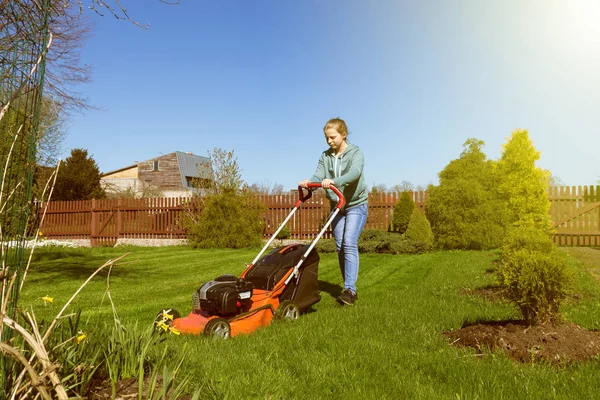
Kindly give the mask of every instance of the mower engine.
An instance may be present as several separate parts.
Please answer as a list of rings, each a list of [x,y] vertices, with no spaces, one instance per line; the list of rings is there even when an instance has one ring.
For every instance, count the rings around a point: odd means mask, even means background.
[[[204,283],[193,295],[193,310],[197,313],[204,311],[212,315],[230,315],[235,314],[243,310],[247,310],[250,306],[253,289],[253,283],[232,275],[222,275],[211,281]]]

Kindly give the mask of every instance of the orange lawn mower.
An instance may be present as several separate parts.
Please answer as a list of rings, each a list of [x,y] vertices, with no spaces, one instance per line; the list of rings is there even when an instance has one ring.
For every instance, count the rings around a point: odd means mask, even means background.
[[[270,325],[273,319],[296,320],[299,315],[321,300],[318,285],[318,271],[319,255],[314,247],[345,204],[345,199],[340,190],[332,185],[328,187],[338,196],[338,203],[320,232],[310,244],[293,244],[276,248],[261,258],[263,254],[301,205],[313,195],[311,189],[322,187],[321,183],[309,183],[306,195],[302,187],[298,187],[299,197],[293,209],[252,262],[239,277],[229,274],[220,276],[211,281],[204,283],[192,296],[192,311],[184,318],[174,309],[164,309],[157,315],[156,324],[160,331],[170,331],[175,333],[213,336],[223,338],[252,332],[260,327]]]

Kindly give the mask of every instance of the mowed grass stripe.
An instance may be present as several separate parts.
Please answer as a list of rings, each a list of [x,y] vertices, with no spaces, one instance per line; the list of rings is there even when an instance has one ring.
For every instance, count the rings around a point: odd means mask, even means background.
[[[469,321],[518,318],[516,308],[504,302],[491,302],[463,291],[492,284],[495,252],[462,252],[458,251],[413,255],[362,255],[359,282],[359,301],[355,307],[339,307],[330,292],[322,292],[322,300],[313,310],[292,323],[277,323],[248,335],[225,341],[217,341],[202,337],[169,336],[155,351],[159,352],[167,345],[174,358],[181,353],[185,355],[183,373],[192,375],[192,385],[202,388],[204,398],[315,399],[321,398],[400,399],[548,399],[595,398],[600,391],[598,362],[561,368],[539,365],[515,364],[502,356],[489,353],[478,355],[473,350],[450,347],[442,335],[443,331],[457,328]],[[137,262],[116,267],[111,276],[111,291],[122,321],[151,322],[159,307],[170,305],[186,314],[191,308],[191,293],[204,282],[226,273],[239,274],[258,250],[195,250],[182,247],[167,249],[88,249],[73,257],[65,254],[52,260],[52,265],[41,268],[42,261],[37,261],[23,294],[23,305],[34,305],[36,313],[50,315],[60,309],[59,304],[42,306],[39,297],[49,294],[61,299],[69,296],[82,280],[57,279],[55,285],[51,282],[62,262],[66,264],[78,262],[85,271],[93,270],[101,257],[114,257],[127,251],[133,252],[126,258]],[[598,287],[578,264],[574,263],[579,269],[578,287],[586,294],[583,301],[574,300],[565,307],[567,314],[579,316],[585,327],[591,328],[595,321],[591,316],[600,314],[600,296]],[[105,275],[81,293],[85,300],[78,303],[87,313],[100,312],[110,323],[110,309],[105,303],[98,312],[98,303],[106,288]],[[322,254],[319,269],[319,281],[330,291],[341,287],[341,278],[335,254]]]

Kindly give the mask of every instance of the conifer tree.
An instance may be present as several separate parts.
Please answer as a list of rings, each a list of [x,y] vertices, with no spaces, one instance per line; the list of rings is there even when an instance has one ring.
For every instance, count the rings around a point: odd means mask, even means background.
[[[434,238],[432,230],[429,222],[426,217],[421,210],[415,207],[413,210],[409,219],[409,223],[405,235],[406,238],[412,240],[413,242],[417,242],[421,243],[425,245],[428,250],[433,244]]]
[[[505,233],[506,219],[506,208],[496,189],[499,183],[496,161],[488,160],[482,149],[485,142],[472,138],[463,143],[464,149],[459,158],[451,161],[439,174],[440,183],[436,186],[430,185],[428,189],[428,198],[426,204],[427,217],[431,224],[438,247],[449,249],[483,249],[496,248],[500,246]]]
[[[550,204],[548,196],[548,188],[550,176],[549,171],[536,167],[535,163],[540,157],[540,152],[536,150],[526,130],[516,129],[504,146],[501,158],[498,162],[498,169],[501,179],[498,188],[500,194],[506,203],[509,211],[509,220],[512,226],[525,226],[536,227],[548,232],[551,223],[549,214]]]
[[[403,191],[400,196],[398,201],[394,208],[392,219],[393,231],[397,232],[401,234],[405,233],[408,227],[411,216],[415,208],[415,204],[409,191]]]
[[[70,156],[66,158],[64,163],[59,170],[53,195],[52,200],[61,200],[65,201],[72,200],[79,200],[102,199],[106,197],[105,192],[100,183],[100,172],[95,160],[91,157],[86,149],[73,149]]]

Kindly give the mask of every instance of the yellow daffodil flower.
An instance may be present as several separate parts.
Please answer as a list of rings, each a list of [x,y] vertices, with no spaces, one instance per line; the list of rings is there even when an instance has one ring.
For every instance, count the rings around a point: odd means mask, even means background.
[[[169,326],[169,329],[170,333],[177,335],[179,335],[182,333],[179,330],[171,326]]]
[[[75,338],[76,343],[78,344],[80,343],[87,338],[87,334],[83,333],[84,332],[78,331],[79,335]]]
[[[172,309],[167,309],[169,310],[163,310],[161,315],[164,321],[165,320],[171,320],[171,322],[174,318],[173,314],[170,314],[171,310]]]
[[[157,326],[165,331],[166,331],[170,328],[169,327],[165,322],[161,320],[162,321],[156,321],[156,324]]]
[[[44,302],[44,304],[45,306],[47,302],[53,303],[54,299],[54,298],[51,297],[47,295],[41,298]]]

